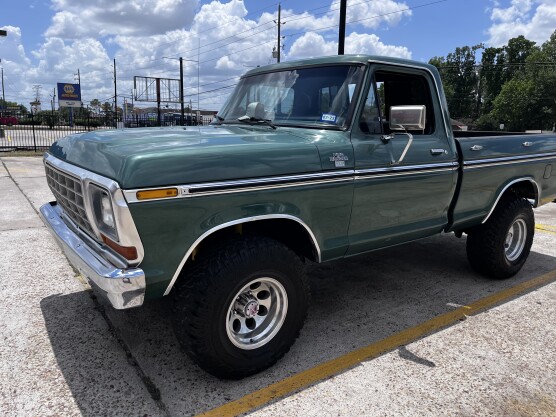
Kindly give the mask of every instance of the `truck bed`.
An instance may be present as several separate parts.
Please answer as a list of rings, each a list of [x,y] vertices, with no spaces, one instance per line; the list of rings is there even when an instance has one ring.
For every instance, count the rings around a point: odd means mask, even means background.
[[[459,191],[453,213],[453,224],[450,230],[464,230],[468,227],[486,219],[502,194],[512,183],[524,183],[523,194],[537,206],[552,201],[556,198],[556,134],[511,134],[495,132],[457,132],[468,136],[456,138],[459,156],[461,173]]]

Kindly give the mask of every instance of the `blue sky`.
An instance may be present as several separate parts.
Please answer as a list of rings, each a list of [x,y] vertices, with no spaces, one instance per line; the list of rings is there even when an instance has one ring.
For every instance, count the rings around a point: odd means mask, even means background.
[[[33,85],[41,85],[41,101],[49,104],[55,82],[73,82],[75,73],[80,70],[84,103],[96,98],[102,101],[111,101],[113,94],[113,58],[117,61],[119,101],[131,97],[133,75],[178,78],[178,67],[176,57],[183,56],[186,60],[186,99],[200,100],[202,109],[218,109],[235,83],[236,77],[251,67],[272,63],[272,49],[276,44],[276,14],[278,2],[274,0],[237,0],[208,2],[199,0],[21,0],[1,9],[0,27],[9,30],[8,38],[0,38],[0,57],[4,70],[6,99],[27,105],[34,97]],[[547,40],[556,27],[556,0],[348,0],[346,53],[365,53],[395,56],[425,61],[434,56],[444,56],[459,46],[483,43],[489,46],[503,45],[512,37],[521,35],[540,44]],[[307,1],[281,0],[284,42],[282,60],[335,54],[337,50],[338,1],[311,0]]]

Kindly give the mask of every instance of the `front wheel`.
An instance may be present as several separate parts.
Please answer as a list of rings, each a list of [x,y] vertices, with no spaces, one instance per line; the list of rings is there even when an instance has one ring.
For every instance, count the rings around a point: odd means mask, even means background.
[[[187,354],[206,371],[218,377],[236,379],[256,373],[272,365],[288,351],[298,335],[306,316],[308,304],[308,288],[301,259],[287,247],[276,241],[265,237],[246,237],[233,239],[207,250],[201,256],[186,273],[182,282],[177,285],[174,297],[173,325],[177,338]]]
[[[523,198],[511,197],[503,198],[486,223],[469,231],[467,241],[467,257],[472,267],[478,272],[493,278],[502,279],[508,278],[516,274],[523,266],[530,252],[533,240],[535,223],[533,210],[530,203]]]

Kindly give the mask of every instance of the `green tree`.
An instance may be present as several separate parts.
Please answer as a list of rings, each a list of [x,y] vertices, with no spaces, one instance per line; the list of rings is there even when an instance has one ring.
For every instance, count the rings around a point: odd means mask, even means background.
[[[101,102],[97,99],[96,98],[90,101],[90,105],[94,112],[98,114],[100,111],[101,106]]]
[[[500,93],[493,101],[493,109],[491,113],[492,117],[504,124],[507,129],[513,131],[523,131],[529,129],[538,129],[543,115],[539,113],[539,101],[536,95],[537,91],[537,87],[534,80],[516,77],[505,83]]]
[[[507,74],[506,80],[509,80],[522,72],[523,65],[526,63],[528,57],[534,52],[539,50],[535,46],[535,42],[527,40],[522,34],[520,36],[510,39],[504,48],[506,55],[506,59],[509,65],[506,70]]]
[[[477,51],[483,48],[482,44],[471,46],[458,47],[454,52],[449,53],[446,58],[438,57],[432,58],[429,63],[436,66],[439,70],[441,74],[450,112],[453,117],[463,119],[474,119],[478,117],[481,98],[479,86],[479,77],[475,62]]]
[[[109,102],[105,102],[105,103],[101,105],[101,109],[104,113],[108,113],[112,111],[112,103]]]
[[[534,82],[536,87],[536,91],[535,95],[538,101],[536,110],[539,114],[541,120],[540,123],[543,129],[553,129],[556,122],[556,30],[547,41],[539,48],[531,53],[527,58],[526,73],[526,77]]]
[[[484,50],[481,58],[480,75],[481,94],[482,98],[481,109],[481,115],[487,115],[492,109],[492,104],[494,100],[498,95],[507,79],[507,73],[505,72],[506,56],[504,48],[497,48],[489,47]]]

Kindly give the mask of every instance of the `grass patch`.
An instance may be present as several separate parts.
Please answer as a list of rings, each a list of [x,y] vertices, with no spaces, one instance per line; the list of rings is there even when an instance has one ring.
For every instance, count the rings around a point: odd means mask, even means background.
[[[45,154],[45,150],[38,150],[37,152],[33,151],[13,150],[0,150],[0,157],[41,157]]]

